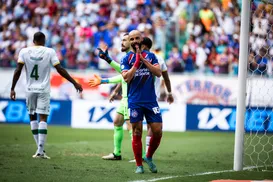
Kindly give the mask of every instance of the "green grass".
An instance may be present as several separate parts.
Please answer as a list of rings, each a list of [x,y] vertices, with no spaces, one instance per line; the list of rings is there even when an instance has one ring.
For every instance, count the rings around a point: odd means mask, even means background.
[[[159,172],[155,174],[150,173],[146,164],[144,164],[145,174],[134,174],[135,164],[127,162],[133,158],[128,132],[125,131],[122,154],[123,156],[123,161],[105,161],[101,159],[102,155],[109,154],[113,149],[113,130],[72,129],[67,127],[49,126],[46,148],[47,153],[51,158],[50,160],[34,159],[31,156],[36,152],[36,147],[30,130],[30,126],[24,125],[14,125],[0,124],[0,181],[110,181],[123,181],[146,180],[171,176],[178,176],[174,178],[163,181],[177,181],[196,182],[209,181],[217,179],[273,179],[273,170],[265,172],[252,171],[230,172],[197,176],[189,176],[193,174],[217,171],[228,170],[232,169],[233,163],[233,155],[234,133],[198,132],[193,132],[175,133],[165,132],[160,146],[153,159],[157,165]]]

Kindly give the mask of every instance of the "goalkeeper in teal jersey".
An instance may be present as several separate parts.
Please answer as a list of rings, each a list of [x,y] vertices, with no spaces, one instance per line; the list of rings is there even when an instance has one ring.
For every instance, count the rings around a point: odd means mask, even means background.
[[[114,120],[114,152],[106,156],[103,156],[102,159],[109,160],[120,160],[122,159],[121,154],[121,146],[123,138],[123,125],[126,121],[129,132],[129,133],[132,139],[132,130],[131,125],[129,121],[128,106],[127,88],[127,84],[123,79],[122,75],[120,75],[106,79],[103,79],[97,75],[94,75],[94,78],[89,80],[89,85],[92,87],[97,86],[101,84],[114,83],[122,83],[117,86],[115,90],[119,90],[121,85],[122,89],[122,99],[119,106],[117,110],[117,114]],[[121,73],[120,64],[114,61],[109,57],[107,48],[105,52],[99,48],[98,47],[99,53],[99,57],[103,59],[111,65],[117,72]],[[130,50],[130,46],[128,33],[127,33],[123,35],[121,46],[121,51],[126,53]],[[112,101],[114,97],[118,92],[119,91],[114,91],[114,92],[110,97],[110,101]]]

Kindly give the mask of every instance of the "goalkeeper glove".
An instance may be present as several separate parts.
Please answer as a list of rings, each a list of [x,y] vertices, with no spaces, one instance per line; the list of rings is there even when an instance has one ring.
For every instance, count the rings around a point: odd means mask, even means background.
[[[100,58],[105,60],[108,64],[110,64],[112,60],[108,53],[108,49],[106,49],[105,53],[101,48],[97,48],[99,51],[99,56]]]

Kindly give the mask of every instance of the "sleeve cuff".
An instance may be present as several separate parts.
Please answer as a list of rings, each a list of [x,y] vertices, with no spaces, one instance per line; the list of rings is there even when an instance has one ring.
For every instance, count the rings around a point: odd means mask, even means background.
[[[52,65],[55,66],[61,63],[59,62],[57,62]]]

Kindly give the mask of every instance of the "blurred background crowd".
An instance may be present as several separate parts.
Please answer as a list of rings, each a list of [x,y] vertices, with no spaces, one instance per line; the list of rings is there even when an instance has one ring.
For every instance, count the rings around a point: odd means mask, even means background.
[[[40,30],[47,36],[46,46],[55,48],[62,65],[66,68],[81,70],[111,70],[111,68],[97,57],[96,48],[107,45],[112,58],[119,61],[125,53],[121,53],[121,35],[136,28],[154,41],[153,50],[158,56],[162,56],[168,65],[169,72],[182,73],[189,73],[194,72],[210,74],[224,74],[237,75],[238,71],[240,23],[241,0],[235,0],[110,0],[1,0],[0,9],[0,67],[15,67],[18,53],[23,47],[32,45],[33,34]],[[273,10],[271,4],[263,4],[255,0],[252,5],[250,43],[249,66],[253,73],[260,75],[272,75],[273,35]]]

